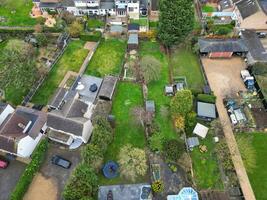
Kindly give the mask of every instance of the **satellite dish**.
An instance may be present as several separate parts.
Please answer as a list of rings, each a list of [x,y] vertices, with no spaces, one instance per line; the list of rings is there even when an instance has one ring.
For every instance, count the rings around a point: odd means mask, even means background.
[[[76,88],[78,90],[83,90],[84,89],[84,85],[82,84],[80,83],[82,82],[79,82]]]
[[[95,83],[91,85],[89,89],[91,92],[96,92],[98,88],[96,84]]]

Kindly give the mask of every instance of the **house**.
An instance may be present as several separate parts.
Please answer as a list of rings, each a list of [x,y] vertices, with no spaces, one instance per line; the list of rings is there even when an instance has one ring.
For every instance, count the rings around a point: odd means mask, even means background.
[[[243,39],[208,39],[200,38],[198,41],[199,47],[200,49],[199,50],[202,56],[207,56],[210,58],[231,58],[233,54],[242,55],[246,55],[246,54],[248,51],[248,49]]]
[[[98,98],[104,100],[111,101],[113,97],[115,90],[117,84],[118,78],[114,76],[105,76],[103,80],[102,85],[100,89],[98,94]]]
[[[197,123],[193,131],[193,133],[199,136],[203,139],[205,138],[208,132],[209,128],[199,123]]]
[[[127,45],[128,45],[128,49],[129,51],[133,50],[137,50],[139,46],[138,34],[134,33],[130,33],[132,34],[129,34]]]
[[[210,121],[214,119],[216,119],[216,108],[215,104],[209,103],[199,102],[198,100],[197,105],[197,116],[204,120]]]
[[[46,123],[47,117],[46,113],[29,108],[23,107],[19,107],[15,110],[9,105],[5,105],[1,103],[1,114],[0,114],[2,122],[0,126],[0,151],[17,156],[25,158],[29,158],[41,139],[43,134],[46,130]]]
[[[81,143],[87,143],[92,133],[93,127],[90,118],[92,114],[93,107],[91,107],[86,103],[78,99],[79,96],[77,91],[74,95],[72,94],[65,99],[63,104],[60,109],[54,110],[48,113],[47,120],[47,125],[49,129],[48,136],[51,140],[67,145],[71,145],[77,141]]]
[[[249,30],[245,30],[241,31],[241,36],[243,39],[248,49],[248,52],[246,56],[248,65],[252,65],[258,62],[265,63],[267,62],[267,53],[261,41],[258,37],[256,33],[256,32]]]

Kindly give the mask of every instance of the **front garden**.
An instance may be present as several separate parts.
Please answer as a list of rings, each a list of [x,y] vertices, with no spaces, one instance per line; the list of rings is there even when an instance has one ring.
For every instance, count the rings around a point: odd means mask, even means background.
[[[37,91],[32,100],[32,102],[39,104],[47,104],[48,100],[49,100],[60,83],[68,71],[79,72],[79,70],[85,59],[88,53],[88,50],[84,48],[84,46],[85,42],[81,40],[76,40],[70,42],[67,48],[62,56],[50,72],[42,85]]]
[[[104,76],[109,74],[113,75],[117,75],[120,74],[123,63],[126,47],[126,42],[122,40],[116,39],[102,39],[87,68],[86,73],[85,71],[86,74],[100,77],[104,77]]]
[[[36,24],[36,20],[30,17],[30,13],[33,6],[32,0],[1,0],[0,3],[0,26],[32,26]]]

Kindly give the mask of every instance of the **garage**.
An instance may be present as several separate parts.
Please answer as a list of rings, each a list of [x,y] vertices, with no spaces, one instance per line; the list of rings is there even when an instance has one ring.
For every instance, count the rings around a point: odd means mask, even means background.
[[[234,55],[245,56],[248,51],[248,49],[243,39],[210,39],[202,38],[198,40],[200,54],[203,56],[210,58],[230,58]]]

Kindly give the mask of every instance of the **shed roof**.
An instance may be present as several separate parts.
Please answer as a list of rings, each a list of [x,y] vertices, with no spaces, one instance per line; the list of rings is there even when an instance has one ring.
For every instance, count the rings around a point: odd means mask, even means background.
[[[267,62],[267,53],[256,33],[256,32],[249,30],[243,30],[242,32],[241,30],[241,35],[244,40],[245,43],[247,47],[251,57],[255,62]]]
[[[197,115],[200,117],[205,117],[215,119],[216,117],[216,109],[215,104],[201,102],[197,102]]]
[[[112,100],[112,98],[114,94],[116,86],[118,79],[117,77],[113,76],[105,76],[103,80],[103,82],[98,95],[100,99],[108,100]]]
[[[138,44],[139,43],[138,40],[138,34],[132,33],[131,35],[130,33],[128,40],[128,44]]]
[[[155,112],[155,102],[153,100],[149,100],[145,102],[146,111],[149,112]]]
[[[209,128],[199,123],[197,123],[193,131],[193,133],[201,137],[201,138],[205,138],[208,132]]]
[[[199,48],[200,46],[200,51],[201,53],[220,52],[248,52],[248,49],[243,39],[207,39],[201,38],[198,40]]]
[[[192,148],[199,145],[200,144],[199,141],[198,137],[189,137],[187,140],[187,144],[189,148]]]
[[[58,88],[57,89],[53,96],[50,100],[48,104],[50,106],[56,108],[58,108],[62,102],[64,98],[68,92],[69,91],[65,88],[60,87]]]
[[[130,23],[132,24],[128,24],[128,30],[131,31],[135,31],[133,30],[139,31],[140,27],[139,28],[139,24],[135,23]]]
[[[258,5],[257,4],[255,0],[241,0],[237,2],[236,5],[243,19],[244,19],[254,14],[259,11]]]

